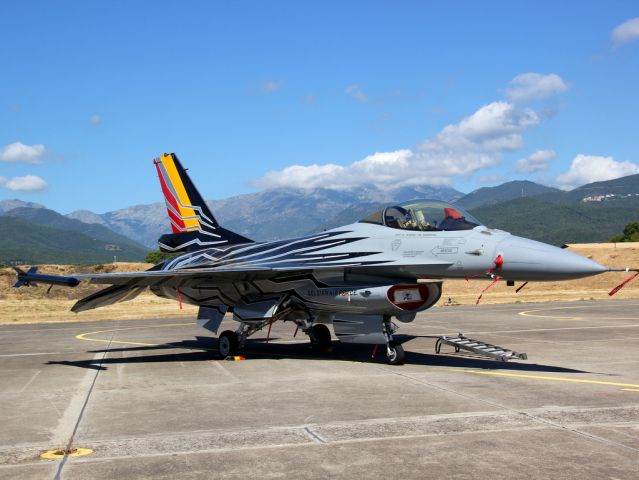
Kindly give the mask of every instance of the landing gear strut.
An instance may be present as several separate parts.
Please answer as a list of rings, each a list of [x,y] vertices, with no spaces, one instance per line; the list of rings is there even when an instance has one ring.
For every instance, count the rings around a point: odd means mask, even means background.
[[[405,357],[405,353],[402,345],[397,342],[393,339],[393,333],[397,330],[397,326],[390,321],[390,317],[384,317],[383,326],[383,334],[387,343],[387,360],[390,365],[400,365],[404,363]]]

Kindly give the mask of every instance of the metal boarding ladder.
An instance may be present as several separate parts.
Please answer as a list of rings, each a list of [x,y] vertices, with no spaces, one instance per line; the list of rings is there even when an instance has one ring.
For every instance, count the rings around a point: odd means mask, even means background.
[[[505,348],[482,342],[481,341],[465,337],[461,332],[456,337],[450,336],[440,336],[437,341],[435,347],[436,354],[439,354],[443,343],[454,347],[456,353],[463,349],[468,351],[500,360],[505,362],[513,358],[517,358],[523,360],[527,360],[527,354],[513,351]]]

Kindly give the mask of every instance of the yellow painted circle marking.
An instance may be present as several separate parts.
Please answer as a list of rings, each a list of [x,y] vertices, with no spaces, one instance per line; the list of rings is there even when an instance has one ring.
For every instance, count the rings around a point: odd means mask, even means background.
[[[75,336],[76,339],[80,340],[116,344],[134,345],[155,347],[160,346],[160,344],[156,344],[137,342],[104,339],[88,338],[88,336],[104,333],[109,333],[119,331],[153,328],[172,327],[177,326],[192,325],[192,322],[186,323],[154,325],[130,327],[118,328],[94,331],[81,334]]]
[[[589,319],[579,316],[564,316],[536,314],[540,312],[548,312],[550,311],[586,308],[582,305],[578,306],[568,306],[544,308],[528,310],[517,313],[522,316],[551,319],[560,320],[569,320],[580,321]],[[607,316],[605,317],[597,316],[597,320],[605,319],[612,320],[639,320],[639,317],[613,317]],[[603,305],[588,305],[590,307],[605,306]]]
[[[46,459],[60,459],[66,457],[78,457],[88,455],[93,453],[93,449],[83,448],[72,448],[69,452],[65,452],[65,449],[60,449],[50,450],[45,452],[41,454],[41,458]]]

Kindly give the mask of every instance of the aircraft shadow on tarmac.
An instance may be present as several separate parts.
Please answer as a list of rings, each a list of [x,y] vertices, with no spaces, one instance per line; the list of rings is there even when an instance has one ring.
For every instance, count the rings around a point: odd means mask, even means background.
[[[65,365],[98,370],[108,370],[108,365],[117,364],[188,362],[200,362],[218,359],[216,340],[210,337],[196,337],[196,340],[187,340],[154,346],[145,346],[114,348],[87,351],[91,354],[102,353],[141,353],[180,349],[191,350],[186,352],[177,352],[147,355],[132,355],[124,357],[109,357],[70,361],[49,361],[45,365]],[[385,356],[384,347],[380,345],[375,358],[371,358],[372,345],[342,345],[334,341],[330,352],[314,352],[308,343],[277,343],[278,338],[273,337],[268,344],[264,339],[248,339],[243,354],[247,360],[268,359],[333,360],[368,363],[385,364]],[[569,373],[592,373],[586,371],[548,365],[513,362],[505,362],[489,359],[471,354],[444,352],[440,354],[430,354],[412,351],[407,345],[405,364],[410,365],[497,370]],[[396,339],[403,343],[418,337],[407,335],[396,335]]]

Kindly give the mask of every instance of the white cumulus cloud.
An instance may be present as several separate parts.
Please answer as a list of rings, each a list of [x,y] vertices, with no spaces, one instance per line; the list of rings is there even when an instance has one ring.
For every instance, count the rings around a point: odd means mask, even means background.
[[[359,85],[353,84],[346,88],[345,92],[359,103],[365,103],[369,101],[369,97],[363,91]]]
[[[0,161],[7,162],[20,162],[34,164],[38,164],[42,162],[42,158],[45,153],[45,148],[43,144],[26,145],[18,141],[0,148]]]
[[[16,177],[9,179],[0,176],[0,186],[13,191],[28,192],[34,192],[43,190],[47,188],[47,182],[40,177],[32,175],[28,175],[20,177]]]
[[[548,168],[550,161],[556,158],[556,152],[552,150],[537,150],[526,158],[523,158],[517,161],[515,166],[517,171],[528,173],[536,172],[544,170]]]
[[[559,186],[564,189],[569,189],[589,183],[599,181],[611,180],[616,178],[639,173],[639,164],[633,163],[628,161],[620,162],[615,161],[612,157],[579,154],[574,158],[568,171],[558,176],[556,181]]]
[[[260,86],[260,92],[264,94],[271,94],[276,92],[280,90],[284,85],[284,81],[280,79],[276,80],[270,80],[263,82]]]
[[[543,99],[568,90],[569,86],[559,75],[555,74],[524,73],[516,76],[509,83],[505,93],[508,98],[514,102]]]
[[[612,35],[612,40],[614,44],[618,46],[635,40],[639,39],[639,17],[635,17],[626,21],[619,25],[613,30]]]
[[[276,188],[283,187],[349,189],[366,184],[373,184],[383,188],[413,185],[449,185],[455,176],[469,175],[481,169],[497,165],[501,162],[502,153],[520,148],[523,144],[522,133],[540,122],[540,118],[533,110],[522,108],[507,102],[494,102],[482,107],[459,123],[447,126],[434,136],[411,149],[403,149],[387,152],[378,152],[345,166],[335,164],[313,165],[308,166],[294,165],[279,171],[270,171],[252,184],[259,188]]]

